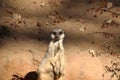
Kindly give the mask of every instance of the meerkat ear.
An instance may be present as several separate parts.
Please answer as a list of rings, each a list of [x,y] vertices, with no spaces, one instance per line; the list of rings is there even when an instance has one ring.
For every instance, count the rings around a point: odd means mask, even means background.
[[[50,38],[53,39],[55,38],[55,35],[51,33]]]
[[[64,36],[65,38],[65,34],[66,34],[64,30],[63,31]]]
[[[51,36],[52,32],[52,31],[50,31],[49,33]]]
[[[65,31],[63,30],[64,35],[65,33]]]
[[[53,30],[51,31],[50,32],[50,39],[53,39],[51,40],[55,39],[55,34],[56,34],[54,30]]]
[[[49,36],[51,40],[52,37],[52,31],[49,31]]]

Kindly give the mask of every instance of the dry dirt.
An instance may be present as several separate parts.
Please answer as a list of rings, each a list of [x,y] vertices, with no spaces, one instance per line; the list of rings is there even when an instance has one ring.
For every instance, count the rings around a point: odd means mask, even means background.
[[[64,78],[66,78],[63,80],[120,80],[120,67],[120,19],[119,14],[117,18],[116,18],[111,15],[111,12],[103,12],[103,14],[100,14],[99,9],[101,9],[102,2],[97,2],[89,3],[88,0],[75,0],[77,1],[71,0],[0,0],[0,80],[36,80],[37,76],[36,70],[37,70],[38,65],[40,62],[46,51],[50,41],[49,36],[50,31],[54,28],[61,28],[65,30],[66,36],[64,43],[66,63],[66,73]],[[116,23],[114,24],[110,24],[106,27],[103,26],[105,20],[112,20]],[[116,13],[120,14],[120,7],[118,6],[114,6],[111,10],[116,12]],[[16,20],[13,14],[17,14],[16,13],[21,15],[22,18],[16,18],[21,20]],[[89,11],[88,9],[92,9],[90,8],[95,8],[95,11],[94,9]],[[114,67],[113,69],[114,65],[115,63],[115,69]],[[115,76],[113,74],[116,72]],[[107,68],[104,67],[107,66]]]

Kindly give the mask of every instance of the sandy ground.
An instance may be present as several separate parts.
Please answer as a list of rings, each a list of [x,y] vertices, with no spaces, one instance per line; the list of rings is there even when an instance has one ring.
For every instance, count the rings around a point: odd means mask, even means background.
[[[120,80],[118,79],[120,76],[120,72],[115,70],[113,67],[113,63],[114,64],[118,66],[114,68],[118,68],[120,61],[120,49],[119,51],[120,45],[120,18],[118,15],[118,18],[113,18],[110,12],[105,12],[102,14],[99,13],[99,11],[88,11],[88,9],[94,8],[98,8],[102,6],[101,2],[96,2],[89,4],[87,0],[75,0],[77,1],[71,0],[3,0],[2,5],[0,1],[0,72],[0,80],[17,80],[14,78],[18,78],[20,80],[36,80],[38,74],[34,71],[36,71],[40,62],[46,51],[49,44],[49,37],[50,31],[54,28],[61,28],[65,30],[66,36],[64,43],[66,63],[66,73],[64,78],[66,78],[63,80]],[[107,27],[102,27],[102,24],[103,26],[105,20],[113,20],[118,25],[111,25]],[[19,19],[21,20],[16,21],[15,17],[12,15],[17,13],[20,14],[22,18]],[[112,10],[112,11],[116,11],[119,15],[120,12],[120,8],[119,6],[115,6]],[[119,76],[111,76],[115,73],[114,72]],[[107,69],[104,67],[107,66]],[[94,56],[91,54],[95,54]]]

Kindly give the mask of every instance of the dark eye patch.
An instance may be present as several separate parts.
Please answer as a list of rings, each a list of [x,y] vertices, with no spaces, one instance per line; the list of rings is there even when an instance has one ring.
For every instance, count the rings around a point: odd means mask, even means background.
[[[56,35],[57,33],[56,32],[52,32],[52,34]]]
[[[59,32],[60,36],[63,32],[61,31]]]

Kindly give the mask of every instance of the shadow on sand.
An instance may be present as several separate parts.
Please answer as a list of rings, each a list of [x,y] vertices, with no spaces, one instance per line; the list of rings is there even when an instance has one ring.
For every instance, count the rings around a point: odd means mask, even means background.
[[[10,80],[37,80],[38,75],[36,71],[30,71],[32,72],[28,72],[24,77],[22,77],[17,74],[13,74],[13,78]]]

